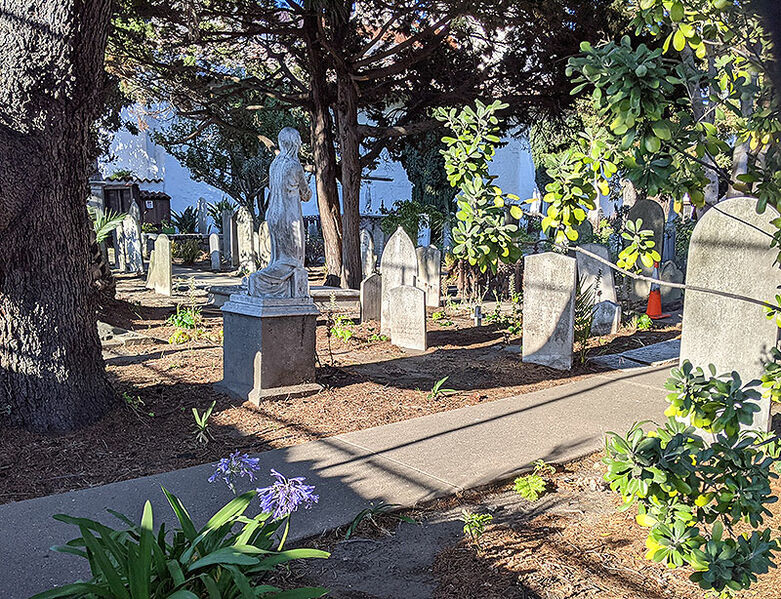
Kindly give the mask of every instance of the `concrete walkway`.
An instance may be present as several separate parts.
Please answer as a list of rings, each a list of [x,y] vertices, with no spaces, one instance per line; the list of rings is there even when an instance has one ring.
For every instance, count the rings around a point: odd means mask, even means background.
[[[406,506],[509,478],[541,458],[551,462],[565,462],[602,448],[606,430],[625,432],[635,421],[653,419],[662,422],[665,405],[663,384],[669,372],[669,365],[605,373],[549,389],[351,433],[261,454],[263,470],[258,486],[267,485],[266,471],[272,467],[289,476],[305,476],[320,492],[320,505],[293,515],[293,541],[348,523],[371,501],[384,501]],[[93,518],[115,525],[119,523],[104,512],[107,507],[120,511],[138,522],[145,499],[153,501],[156,525],[173,519],[159,486],[164,485],[180,497],[197,523],[201,523],[232,497],[223,483],[207,483],[213,464],[204,465],[104,486],[0,506],[0,598],[21,599],[52,586],[88,577],[85,560],[49,551],[49,547],[75,537],[74,528],[51,519],[56,512]]]

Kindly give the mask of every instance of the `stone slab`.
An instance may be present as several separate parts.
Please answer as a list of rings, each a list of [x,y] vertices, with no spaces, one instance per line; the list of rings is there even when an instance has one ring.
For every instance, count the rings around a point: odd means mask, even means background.
[[[681,345],[681,339],[672,339],[666,341],[623,352],[621,355],[626,358],[646,365],[659,366],[667,364],[676,364],[679,358]]]
[[[630,370],[644,367],[648,365],[631,360],[620,354],[610,354],[606,355],[590,357],[588,361],[595,365],[613,370]]]
[[[110,347],[143,345],[158,342],[154,339],[147,336],[102,322],[98,321],[97,325],[99,337],[102,347],[106,348]]]

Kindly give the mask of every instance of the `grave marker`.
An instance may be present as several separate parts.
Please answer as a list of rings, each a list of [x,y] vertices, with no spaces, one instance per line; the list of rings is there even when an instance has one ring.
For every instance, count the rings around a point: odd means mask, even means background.
[[[391,317],[390,336],[392,344],[402,348],[423,351],[427,350],[425,292],[421,289],[407,285],[401,285],[390,290],[389,294]]]
[[[360,288],[360,306],[361,322],[381,319],[382,295],[382,276],[376,273],[374,273],[365,278],[361,283]]]
[[[400,225],[390,238],[384,248],[381,260],[381,273],[383,278],[382,293],[381,334],[390,335],[392,314],[390,303],[390,291],[402,285],[415,286],[418,270],[417,257],[414,244],[402,227]]]
[[[147,280],[146,287],[152,289],[157,293],[162,295],[171,296],[172,286],[171,249],[171,243],[167,235],[161,233],[155,241],[155,247],[151,255]]]
[[[220,271],[220,241],[219,236],[215,233],[209,234],[209,248],[211,264],[211,269],[214,271]]]
[[[426,306],[433,307],[439,307],[441,294],[441,252],[434,246],[416,247],[416,252],[418,263],[418,271],[417,286],[426,293]]]

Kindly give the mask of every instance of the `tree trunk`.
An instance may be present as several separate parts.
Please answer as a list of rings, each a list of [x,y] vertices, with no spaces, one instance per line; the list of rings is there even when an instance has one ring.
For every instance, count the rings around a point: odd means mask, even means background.
[[[333,132],[333,124],[329,110],[329,103],[327,89],[327,71],[325,58],[316,39],[317,25],[315,17],[309,16],[304,19],[304,28],[310,67],[310,97],[311,101],[310,116],[311,143],[316,170],[315,175],[318,207],[323,237],[326,269],[327,273],[325,282],[326,286],[339,286],[342,268],[342,235],[339,198],[336,182],[337,176]]]
[[[66,431],[98,419],[112,406],[115,397],[106,377],[96,325],[96,294],[91,285],[90,223],[86,207],[93,143],[90,129],[100,105],[103,82],[103,59],[110,13],[110,0],[33,0],[25,10],[14,0],[0,0],[0,161],[0,365],[0,408],[10,412],[5,422],[39,431]]]
[[[358,289],[362,278],[360,250],[360,185],[361,177],[360,154],[360,140],[357,128],[357,91],[348,73],[340,72],[337,76],[338,95],[337,108],[341,163],[342,202],[343,207],[342,226],[342,287]]]

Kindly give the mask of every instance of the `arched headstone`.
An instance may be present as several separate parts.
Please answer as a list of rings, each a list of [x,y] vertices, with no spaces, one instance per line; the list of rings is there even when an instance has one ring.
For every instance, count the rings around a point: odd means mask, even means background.
[[[773,299],[781,282],[781,270],[774,263],[778,251],[770,245],[775,228],[769,223],[780,215],[769,206],[763,214],[756,214],[756,198],[739,197],[726,200],[707,210],[694,229],[690,243],[686,279],[687,284],[766,301]],[[772,348],[776,347],[779,331],[774,319],[767,319],[764,307],[758,304],[688,289],[684,303],[680,358],[706,370],[709,364],[714,364],[719,374],[737,371],[744,383],[760,377]],[[755,415],[754,428],[768,430],[770,425],[769,400],[763,400],[760,412]]]
[[[418,271],[417,286],[426,293],[426,306],[433,307],[440,307],[441,285],[441,253],[435,246],[417,247],[416,251],[418,262]]]
[[[390,291],[402,285],[415,286],[418,272],[418,264],[415,245],[400,225],[386,244],[381,258],[382,292],[381,333],[390,336],[392,315],[390,307]]]
[[[369,231],[365,229],[361,229],[360,236],[360,240],[362,267],[362,276],[365,279],[375,272],[376,258],[374,245],[374,241]]]

